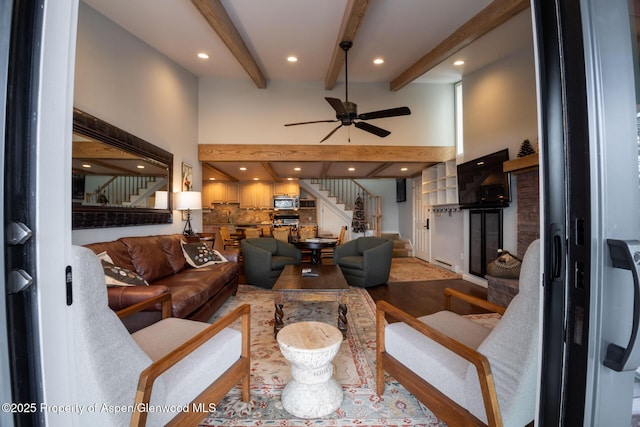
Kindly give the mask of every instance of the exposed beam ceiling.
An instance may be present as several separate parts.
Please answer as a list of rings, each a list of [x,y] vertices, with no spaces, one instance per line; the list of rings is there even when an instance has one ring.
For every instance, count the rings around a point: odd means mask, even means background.
[[[227,13],[220,0],[192,0],[192,2],[208,23],[219,36],[259,89],[265,89],[267,85],[264,75],[240,34]]]
[[[493,2],[459,28],[434,48],[428,52],[424,56],[390,82],[390,90],[397,91],[413,81],[471,43],[510,19],[530,6],[529,0],[494,0]]]
[[[471,43],[529,7],[529,0],[495,0],[452,33],[435,47],[423,55],[419,60],[402,72],[389,83],[390,91],[397,91],[418,78]],[[259,89],[264,89],[267,85],[264,75],[220,0],[192,0],[192,2],[211,27],[219,36]],[[371,0],[348,0],[331,58],[325,80],[325,90],[332,90],[335,86],[338,76],[344,65],[344,53],[338,44],[343,40],[353,41],[363,21]]]
[[[354,41],[356,35],[365,15],[366,11],[370,4],[370,0],[349,0],[347,5],[338,37],[334,47],[325,82],[325,90],[332,90],[336,83],[337,78],[344,64],[344,52],[339,46],[340,42],[345,41]]]

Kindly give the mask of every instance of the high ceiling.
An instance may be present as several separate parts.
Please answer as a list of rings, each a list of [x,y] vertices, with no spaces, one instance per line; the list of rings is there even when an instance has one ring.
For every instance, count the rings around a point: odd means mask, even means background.
[[[351,40],[354,44],[349,53],[349,82],[388,82],[391,90],[399,90],[409,83],[453,83],[463,76],[531,44],[531,26],[527,1],[520,0],[309,0],[137,0],[81,0],[198,77],[245,79],[268,91],[271,81],[323,81],[326,89],[332,89],[337,82],[344,82],[344,56],[338,45],[341,40]],[[359,177],[397,177],[414,175],[427,165],[406,161],[404,165],[369,161],[355,165]],[[253,175],[262,179],[287,178],[294,164],[290,162],[258,162],[251,165]],[[327,176],[349,176],[346,163],[306,162],[304,169],[311,175],[323,172]],[[215,173],[217,178],[245,180],[238,172],[240,164],[210,162],[211,168],[203,167],[203,179]],[[465,65],[455,67],[452,62],[458,59],[465,60]],[[196,57],[199,52],[208,53],[209,60]],[[384,58],[384,64],[373,65],[374,58]],[[299,57],[296,63],[287,62],[287,56]],[[401,166],[408,167],[407,171],[400,171]]]

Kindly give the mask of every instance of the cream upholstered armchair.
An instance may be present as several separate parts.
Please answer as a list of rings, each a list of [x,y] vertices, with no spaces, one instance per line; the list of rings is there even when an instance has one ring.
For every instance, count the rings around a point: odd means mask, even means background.
[[[495,328],[491,330],[468,319],[448,311],[443,311],[417,319],[383,301],[377,304],[377,392],[380,396],[384,390],[384,370],[392,375],[440,418],[449,425],[524,426],[534,419],[535,412],[538,353],[538,327],[540,279],[540,242],[535,240],[525,253],[520,276],[520,292],[512,301]],[[385,325],[385,314],[401,321]]]
[[[242,398],[248,402],[250,376],[249,335],[250,309],[248,305],[243,305],[213,324],[169,317],[130,335],[119,318],[162,302],[163,306],[163,318],[171,314],[170,294],[166,293],[116,313],[109,308],[103,269],[97,257],[90,249],[74,246],[72,267],[73,287],[73,302],[71,307],[75,349],[76,382],[79,402],[85,409],[97,403],[112,408],[131,408],[131,410],[109,410],[83,411],[80,425],[164,425],[168,424],[191,425],[200,422],[233,386],[242,382]],[[241,319],[242,331],[227,327],[237,319]],[[151,411],[155,407],[173,408],[173,411]]]

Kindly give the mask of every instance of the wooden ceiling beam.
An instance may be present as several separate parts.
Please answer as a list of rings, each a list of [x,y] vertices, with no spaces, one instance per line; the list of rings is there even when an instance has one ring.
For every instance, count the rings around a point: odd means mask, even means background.
[[[354,41],[357,32],[361,24],[371,0],[349,0],[346,6],[337,42],[335,44],[331,60],[325,80],[325,90],[332,90],[336,84],[337,78],[344,64],[344,52],[339,45],[341,41]]]
[[[408,84],[485,34],[507,21],[530,6],[530,0],[495,0],[464,24],[397,77],[390,82],[390,91],[397,91]]]
[[[324,178],[323,179],[327,177],[331,166],[331,162],[323,162],[322,164],[322,168],[320,174],[320,178]]]
[[[229,181],[234,182],[240,181],[236,178],[230,175],[223,172],[210,164],[203,161],[202,166],[207,169],[214,173],[219,174],[224,177]]]
[[[347,161],[372,162],[407,162],[411,163],[420,162],[443,162],[455,158],[455,146],[409,146],[333,145],[270,145],[248,144],[199,144],[198,149],[198,159],[203,162],[243,161],[249,162],[304,161],[342,162]]]
[[[380,172],[389,167],[393,164],[391,163],[383,163],[371,171],[369,172],[371,173],[367,174],[367,178],[369,178],[377,176]]]
[[[261,165],[266,171],[273,179],[276,182],[282,182],[282,179],[273,168],[270,163],[266,162],[261,162]]]
[[[192,0],[193,4],[211,27],[219,36],[233,55],[244,69],[259,89],[265,89],[267,85],[265,77],[234,24],[225,9],[220,0]]]

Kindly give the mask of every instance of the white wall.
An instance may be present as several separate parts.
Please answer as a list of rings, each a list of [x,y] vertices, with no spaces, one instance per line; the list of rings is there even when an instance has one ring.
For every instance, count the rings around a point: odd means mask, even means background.
[[[535,145],[538,136],[535,79],[535,71],[533,47],[507,57],[465,77],[463,81],[464,147],[464,154],[461,163],[505,148],[509,149],[510,158],[515,158],[523,141],[528,138]]]
[[[536,82],[535,78],[533,46],[505,58],[464,77],[463,82],[464,155],[456,159],[458,164],[505,148],[509,149],[510,159],[516,158],[523,140],[528,139],[535,145],[537,138]],[[468,211],[454,213],[453,217],[437,216],[433,219],[432,238],[432,258],[459,259],[459,254],[464,254],[463,271],[468,273]],[[512,203],[503,212],[503,247],[513,253],[517,253],[517,195],[515,189],[515,179],[512,179]],[[454,221],[457,225],[451,226]]]
[[[463,80],[464,116],[464,162],[505,148],[509,148],[509,159],[516,158],[523,140],[528,139],[535,145],[538,137],[537,126],[537,108],[535,70],[533,46],[494,63],[467,77]],[[517,254],[517,194],[515,188],[515,179],[512,177],[512,203],[503,212],[503,248]],[[468,233],[468,226],[465,222],[465,229]]]
[[[333,91],[324,91],[323,82],[289,82],[271,81],[267,90],[256,89],[250,81],[215,79],[200,79],[199,126],[198,142],[204,144],[316,144],[335,127],[337,123],[326,123],[289,127],[284,127],[284,123],[331,119],[335,119],[335,112],[323,97],[335,97],[344,100],[344,85],[338,84]],[[353,145],[454,145],[453,110],[453,85],[413,84],[398,92],[390,92],[387,84],[349,84],[349,100],[358,104],[359,113],[408,105],[413,115],[376,120],[376,124],[392,132],[387,138],[380,138],[351,127],[341,129],[324,144],[345,145],[349,134]]]
[[[173,190],[180,191],[181,163],[185,162],[194,166],[194,190],[200,190],[201,174],[197,154],[198,82],[197,78],[167,58],[85,4],[80,1],[76,55],[74,106],[160,147],[174,154],[173,177]],[[174,211],[174,224],[168,225],[125,227],[73,231],[73,243],[78,244],[115,239],[122,236],[164,234],[182,231],[184,225],[179,211]],[[201,214],[196,210],[193,222],[194,228],[201,229]]]

